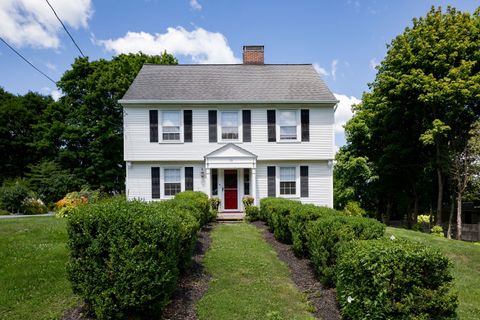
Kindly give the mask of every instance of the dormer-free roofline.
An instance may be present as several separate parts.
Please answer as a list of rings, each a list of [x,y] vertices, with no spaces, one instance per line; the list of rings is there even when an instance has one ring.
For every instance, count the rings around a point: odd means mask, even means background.
[[[340,100],[289,100],[267,101],[242,101],[220,100],[172,100],[140,99],[136,100],[122,99],[117,101],[124,106],[125,104],[132,105],[157,104],[332,104],[336,105]]]

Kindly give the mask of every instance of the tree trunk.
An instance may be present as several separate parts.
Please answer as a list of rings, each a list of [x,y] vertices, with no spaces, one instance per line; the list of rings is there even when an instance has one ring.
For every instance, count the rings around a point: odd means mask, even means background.
[[[391,200],[389,199],[387,200],[386,209],[386,213],[383,215],[382,216],[383,223],[387,225],[389,224],[391,212]]]
[[[451,206],[449,216],[447,232],[447,238],[450,239],[451,239],[451,235],[452,223],[454,213],[455,205],[455,199],[454,195],[452,195],[451,200]]]
[[[457,240],[461,240],[462,238],[462,193],[458,193],[457,196]]]
[[[440,163],[440,148],[438,144],[437,144],[436,148],[437,172],[438,187],[437,206],[437,214],[436,225],[441,225],[442,221],[442,213],[443,191],[443,176]]]

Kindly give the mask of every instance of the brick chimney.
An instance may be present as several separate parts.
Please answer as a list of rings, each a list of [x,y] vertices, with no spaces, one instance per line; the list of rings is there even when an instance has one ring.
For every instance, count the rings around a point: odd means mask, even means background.
[[[246,45],[248,46],[243,46],[243,64],[262,65],[264,64],[264,46],[254,45]]]

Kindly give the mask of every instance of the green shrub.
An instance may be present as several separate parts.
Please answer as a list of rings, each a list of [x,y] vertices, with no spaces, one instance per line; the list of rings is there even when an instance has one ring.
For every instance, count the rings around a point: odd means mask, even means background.
[[[276,239],[285,243],[291,243],[291,233],[288,225],[289,217],[290,213],[294,212],[295,210],[299,210],[302,205],[301,202],[282,198],[266,198],[261,200],[261,215],[265,220],[267,224],[273,232]]]
[[[436,225],[431,229],[431,234],[438,237],[445,237],[442,226]]]
[[[335,267],[339,246],[343,243],[355,240],[361,240],[376,239],[383,236],[385,229],[385,225],[373,219],[360,217],[352,217],[336,215],[323,218],[319,220],[308,222],[306,226],[306,236],[308,249],[313,266],[318,275],[321,282],[328,286],[333,286],[335,275]]]
[[[343,211],[344,214],[348,216],[358,216],[363,217],[361,216],[366,216],[366,211],[362,208],[361,208],[359,203],[355,201],[349,201],[346,205]]]
[[[437,250],[416,243],[383,238],[378,240],[360,241],[351,242],[342,246],[338,260],[336,276],[337,296],[344,319],[456,319],[457,296],[452,290],[453,283],[450,261]]]
[[[74,214],[78,211],[78,207],[69,205],[61,208],[55,212],[55,217],[60,218],[67,218]]]
[[[259,220],[260,217],[259,212],[260,214],[260,209],[256,206],[254,206],[250,205],[245,207],[246,218],[250,221],[255,221]]]
[[[419,223],[423,223],[428,225],[430,222],[430,216],[428,215],[419,215],[417,216],[417,220]]]
[[[26,214],[27,215],[44,214],[48,212],[48,210],[42,200],[35,198],[31,197],[27,197],[27,198],[23,200],[21,208],[22,213]]]
[[[306,237],[305,233],[306,225],[309,221],[317,220],[321,217],[326,217],[336,215],[340,213],[334,209],[330,208],[317,206],[311,204],[307,204],[302,206],[297,210],[293,211],[289,216],[289,227],[292,237],[293,249],[296,254],[300,256],[305,256],[308,252],[306,245]]]
[[[139,202],[128,202],[120,197],[78,207],[78,212],[67,219],[68,243],[70,250],[70,258],[67,266],[68,276],[75,293],[82,297],[100,319],[114,319],[125,318],[132,314],[157,314],[167,303],[177,281],[179,256],[181,245],[181,219],[178,215],[163,209],[158,206]]]
[[[418,222],[416,223],[412,226],[412,230],[414,231],[423,232],[423,228],[422,223]]]
[[[210,205],[212,209],[213,210],[218,211],[219,207],[221,203],[221,199],[219,197],[215,196],[209,199]]]
[[[205,193],[201,192],[193,191],[187,191],[176,194],[174,200],[178,201],[179,205],[185,209],[194,211],[198,214],[199,218],[200,225],[204,226],[203,225],[213,220],[215,217],[210,209],[210,203],[208,197]]]
[[[246,195],[242,197],[242,202],[245,208],[252,205],[254,201],[254,197],[249,195]]]
[[[4,182],[0,190],[0,208],[13,213],[24,213],[23,202],[26,198],[30,197],[34,197],[34,195],[29,189],[25,181],[18,179],[14,181]]]

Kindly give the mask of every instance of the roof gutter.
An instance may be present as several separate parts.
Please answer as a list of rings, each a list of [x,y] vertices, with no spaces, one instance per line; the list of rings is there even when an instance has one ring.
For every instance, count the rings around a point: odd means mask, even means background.
[[[293,104],[297,103],[306,104],[335,104],[335,108],[339,101],[340,100],[282,100],[260,101],[242,101],[220,100],[170,100],[148,99],[128,100],[130,99],[121,99],[117,102],[124,105],[147,104]]]

